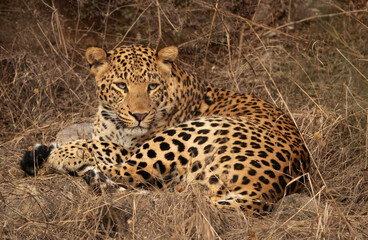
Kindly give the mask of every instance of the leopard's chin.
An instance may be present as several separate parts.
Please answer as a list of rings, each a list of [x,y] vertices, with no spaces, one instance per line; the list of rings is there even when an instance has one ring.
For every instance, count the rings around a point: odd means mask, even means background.
[[[144,135],[148,132],[149,129],[144,127],[138,126],[134,127],[128,127],[124,128],[125,133],[130,135],[134,135],[135,136],[140,137]]]

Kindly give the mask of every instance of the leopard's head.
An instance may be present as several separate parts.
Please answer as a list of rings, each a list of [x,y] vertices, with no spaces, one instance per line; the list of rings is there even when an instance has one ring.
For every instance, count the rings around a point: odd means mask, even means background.
[[[170,97],[170,89],[172,89],[172,63],[176,58],[178,54],[178,50],[175,46],[166,47],[159,51],[146,47],[132,45],[134,46],[124,46],[107,52],[100,48],[92,47],[87,49],[86,54],[87,60],[91,67],[91,72],[95,76],[97,87],[97,94],[101,103],[111,116],[117,118],[119,123],[125,129],[135,130],[140,129],[143,131],[148,129],[154,121],[158,121],[160,114],[165,108]]]

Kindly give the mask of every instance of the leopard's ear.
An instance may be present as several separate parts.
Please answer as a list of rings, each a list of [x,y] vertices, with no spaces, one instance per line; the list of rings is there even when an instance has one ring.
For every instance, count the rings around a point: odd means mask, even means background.
[[[93,47],[91,47],[86,50],[86,58],[88,62],[90,65],[92,74],[96,75],[95,76],[105,73],[109,68],[109,64],[107,60],[107,55],[106,51],[101,48]]]
[[[171,71],[172,63],[174,62],[178,55],[178,48],[174,46],[170,46],[162,49],[158,52],[158,65],[159,69],[166,73],[170,73]]]
[[[178,48],[175,46],[170,46],[162,49],[158,52],[158,60],[163,62],[166,63],[174,62],[178,55]]]

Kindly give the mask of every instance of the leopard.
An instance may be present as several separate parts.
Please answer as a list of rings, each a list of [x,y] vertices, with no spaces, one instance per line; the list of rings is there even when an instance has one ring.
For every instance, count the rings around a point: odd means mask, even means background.
[[[175,61],[178,56],[178,47],[170,46],[159,50],[139,45],[125,45],[109,51],[96,47],[91,47],[86,50],[86,58],[96,82],[99,105],[96,113],[92,139],[82,139],[62,145],[35,145],[33,150],[26,151],[20,163],[21,169],[31,176],[50,170],[81,177],[94,188],[113,186],[125,191],[129,189],[170,189],[175,191],[192,184],[199,184],[203,189],[203,196],[218,208],[239,209],[248,213],[270,212],[271,206],[284,196],[298,191],[303,187],[310,163],[310,155],[302,136],[293,119],[276,106],[261,98],[217,87],[180,68]]]

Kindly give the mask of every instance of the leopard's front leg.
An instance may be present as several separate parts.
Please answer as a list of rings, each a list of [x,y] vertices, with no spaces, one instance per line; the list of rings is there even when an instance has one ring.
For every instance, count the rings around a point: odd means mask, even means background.
[[[48,147],[44,145],[36,145],[34,149],[25,153],[20,164],[22,169],[29,175],[35,175],[39,172],[46,172],[50,169],[59,172],[82,177],[92,186],[99,189],[102,183],[105,185],[114,185],[98,168],[97,161],[101,163],[118,165],[127,160],[126,157],[131,155],[130,150],[119,146],[116,144],[109,142],[103,142],[87,140],[79,140],[59,147],[52,145]]]

